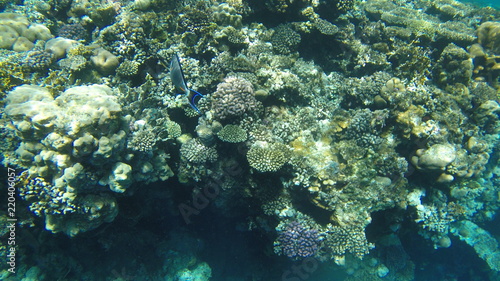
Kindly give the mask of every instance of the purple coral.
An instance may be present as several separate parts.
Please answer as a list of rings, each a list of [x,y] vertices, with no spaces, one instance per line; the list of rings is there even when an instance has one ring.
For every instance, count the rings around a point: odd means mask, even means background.
[[[315,254],[319,247],[320,239],[317,230],[303,227],[300,223],[296,222],[292,222],[287,225],[284,231],[279,234],[278,240],[280,244],[280,247],[285,255],[291,258],[304,258],[312,256]]]
[[[214,117],[219,120],[224,120],[230,118],[238,117],[242,116],[246,113],[254,112],[261,108],[261,104],[254,96],[254,92],[252,84],[245,79],[236,77],[227,77],[222,83],[218,84],[216,92],[211,95],[211,107]]]
[[[86,40],[88,36],[88,32],[87,31],[81,24],[77,23],[73,24],[68,24],[62,25],[59,29],[57,33],[59,37],[63,37],[68,39],[79,40]]]

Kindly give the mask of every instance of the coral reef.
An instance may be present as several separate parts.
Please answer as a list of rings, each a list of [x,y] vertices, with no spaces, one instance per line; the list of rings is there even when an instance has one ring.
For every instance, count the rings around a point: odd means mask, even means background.
[[[128,279],[175,280],[292,280],[301,268],[314,280],[325,280],[343,270],[347,280],[414,280],[416,273],[427,279],[499,279],[498,230],[491,226],[499,219],[500,99],[498,94],[500,71],[500,12],[492,8],[480,8],[452,0],[370,1],[335,0],[197,1],[142,0],[128,1],[0,1],[0,135],[5,141],[0,146],[2,165],[13,174],[18,201],[19,272],[14,276],[5,264],[0,265],[0,279],[80,280],[124,280]],[[463,259],[435,260],[435,251],[449,252],[471,246],[467,255],[476,255],[486,263],[455,268]],[[178,92],[179,83],[170,80],[169,63],[174,56],[180,57],[187,94]],[[91,270],[95,264],[84,258],[105,255],[116,257]],[[228,269],[226,258],[242,267],[237,274]],[[0,253],[8,253],[7,239],[0,241]],[[0,220],[7,221],[8,215],[0,210]],[[57,233],[69,236],[62,244]]]
[[[33,187],[26,186],[28,196],[37,190],[44,189],[35,193],[46,202],[59,202],[57,206],[33,203],[31,208],[38,209],[37,214],[45,217],[47,229],[57,232],[62,231],[72,236],[80,232],[95,228],[103,222],[109,222],[113,220],[117,212],[115,199],[110,195],[102,194],[98,185],[108,185],[111,191],[123,193],[133,181],[132,166],[122,162],[117,156],[121,153],[126,153],[124,124],[127,120],[117,116],[121,109],[109,87],[98,85],[73,87],[67,90],[54,99],[51,93],[43,87],[22,85],[10,92],[6,98],[7,104],[5,111],[11,120],[19,137],[22,141],[15,152],[19,158],[15,163],[29,170],[26,176],[28,182],[33,182]],[[132,149],[142,151],[148,149],[143,136],[139,145],[136,132],[136,141],[132,140]],[[146,161],[142,160],[133,164],[135,168],[140,170],[143,165],[152,165]],[[65,216],[64,213],[75,208],[80,211],[72,216]],[[86,211],[90,204],[97,204],[101,206],[90,212]],[[102,219],[97,219],[99,212],[111,213]],[[46,207],[66,210],[57,212],[42,209]],[[167,165],[163,172],[167,178],[171,172]],[[110,165],[110,170],[103,170],[100,165]],[[44,181],[51,184],[43,185]],[[159,171],[149,171],[155,174]],[[87,194],[91,191],[96,194]]]

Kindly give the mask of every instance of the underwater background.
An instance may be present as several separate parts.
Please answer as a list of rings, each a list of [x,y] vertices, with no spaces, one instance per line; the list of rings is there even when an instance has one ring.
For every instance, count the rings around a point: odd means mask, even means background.
[[[470,3],[478,7],[487,7],[487,6],[495,8],[499,8],[500,6],[500,2],[496,0],[465,0],[461,2]]]
[[[500,5],[497,1],[411,0],[225,0],[122,0],[0,0],[0,183],[0,221],[0,280],[59,280],[259,281],[416,280],[500,280],[500,134]]]

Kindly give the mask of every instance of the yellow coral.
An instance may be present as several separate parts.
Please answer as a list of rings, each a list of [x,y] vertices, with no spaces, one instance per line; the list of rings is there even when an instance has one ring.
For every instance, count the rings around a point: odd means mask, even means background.
[[[493,22],[489,21],[481,24],[477,31],[478,41],[482,46],[491,50],[495,52],[500,52],[500,22]]]
[[[403,131],[403,137],[409,138],[412,133],[418,133],[418,129],[416,132],[414,129],[422,124],[422,118],[425,114],[425,109],[420,106],[411,105],[405,112],[401,112],[397,114],[396,122],[399,124]]]
[[[25,77],[20,66],[16,64],[4,61],[0,62],[0,91],[5,93],[7,91],[18,85],[23,84]]]
[[[79,44],[73,47],[68,50],[68,56],[77,56],[77,55],[89,57],[90,56],[93,54],[93,49],[82,44]]]

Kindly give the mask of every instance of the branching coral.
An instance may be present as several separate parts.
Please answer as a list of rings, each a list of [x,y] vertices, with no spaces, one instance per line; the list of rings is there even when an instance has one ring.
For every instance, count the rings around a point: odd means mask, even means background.
[[[278,170],[285,164],[286,160],[286,149],[283,145],[275,144],[271,144],[263,142],[256,142],[250,149],[247,153],[247,159],[251,167],[255,169],[260,172],[274,172]]]
[[[295,31],[288,25],[279,25],[275,30],[275,32],[272,38],[273,49],[277,52],[281,54],[288,54],[296,50],[298,46],[301,41],[301,35]]]
[[[363,229],[359,227],[353,226],[335,226],[329,225],[325,233],[326,235],[325,242],[325,247],[330,250],[333,255],[338,256],[342,256],[346,254],[346,253],[350,253],[357,257],[361,259],[364,255],[368,254],[370,249],[374,248],[374,245],[368,242]]]
[[[218,137],[223,141],[233,143],[237,143],[241,142],[246,141],[247,137],[247,131],[238,126],[229,124],[229,125],[224,126],[217,134]]]
[[[181,156],[185,158],[189,162],[201,164],[207,162],[213,162],[217,159],[218,155],[217,151],[212,147],[208,147],[203,144],[197,139],[192,139],[181,145],[180,151]]]
[[[131,137],[128,142],[127,146],[133,150],[138,151],[145,152],[152,151],[155,144],[157,140],[156,136],[152,130],[151,128],[144,128],[134,132],[133,132]]]
[[[282,253],[290,258],[304,258],[312,256],[318,251],[320,242],[320,238],[317,230],[307,228],[297,222],[290,222],[286,227],[279,235],[278,242],[275,247],[282,251]]]

